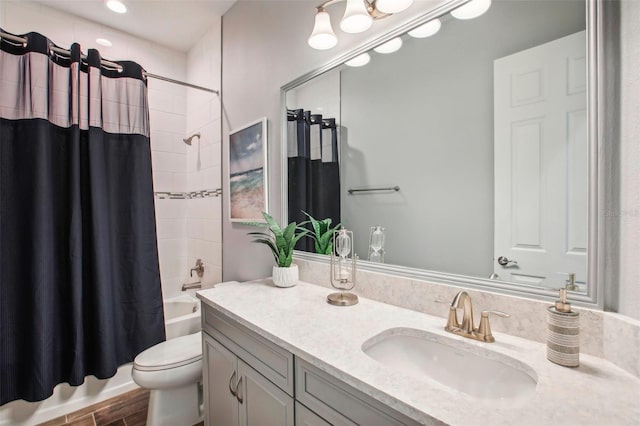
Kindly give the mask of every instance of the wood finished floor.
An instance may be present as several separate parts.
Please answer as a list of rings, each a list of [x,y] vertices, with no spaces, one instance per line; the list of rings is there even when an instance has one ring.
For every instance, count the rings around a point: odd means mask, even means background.
[[[84,426],[145,426],[146,422],[149,397],[149,391],[141,388],[117,396],[104,401],[46,422],[37,426],[59,426],[63,425]]]
[[[145,426],[146,422],[149,399],[149,391],[141,388],[117,396],[82,409],[37,425],[40,426]],[[204,426],[202,422],[193,426]]]

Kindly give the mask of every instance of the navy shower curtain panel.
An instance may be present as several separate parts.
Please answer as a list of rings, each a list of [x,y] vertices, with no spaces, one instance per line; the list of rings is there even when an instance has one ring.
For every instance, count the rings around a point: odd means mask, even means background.
[[[78,44],[72,45],[70,58],[50,53],[50,41],[37,33],[29,33],[26,48],[3,38],[0,48],[0,405],[18,399],[37,401],[48,397],[58,383],[81,384],[88,374],[104,379],[113,376],[118,366],[131,361],[141,351],[165,339],[156,237],[150,151],[147,90],[141,67],[133,62],[121,62],[124,72],[102,68],[99,52],[90,49],[84,62]]]
[[[309,111],[298,109],[288,111],[288,215],[289,221],[303,222],[308,220],[303,211],[308,213],[316,219],[321,220],[328,218],[332,219],[332,227],[340,223],[340,181],[338,143],[336,122],[334,118],[324,118],[319,114],[313,114]],[[315,252],[313,239],[303,238],[296,245],[296,249],[311,252]],[[312,230],[310,224],[308,228]]]

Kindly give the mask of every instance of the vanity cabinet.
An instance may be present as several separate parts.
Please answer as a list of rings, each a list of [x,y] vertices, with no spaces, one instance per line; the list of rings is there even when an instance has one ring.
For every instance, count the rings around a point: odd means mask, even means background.
[[[294,426],[293,371],[293,356],[287,352],[245,329],[221,317],[211,310],[206,312],[203,321],[203,370],[204,392],[206,404],[205,413],[205,424],[212,426],[246,426],[250,425],[279,426]],[[239,341],[244,345],[239,347]]]
[[[205,366],[204,374],[206,400],[208,404],[205,416],[207,425],[259,425],[294,426],[294,413],[293,398],[284,392],[214,339],[204,334],[203,342]]]
[[[308,363],[228,317],[205,305],[203,314],[203,375],[205,403],[205,424],[209,426],[294,426],[360,425],[379,426],[418,425],[415,421],[399,413]]]

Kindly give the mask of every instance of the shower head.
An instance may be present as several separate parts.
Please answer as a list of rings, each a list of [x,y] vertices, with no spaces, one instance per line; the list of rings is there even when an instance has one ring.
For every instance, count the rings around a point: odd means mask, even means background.
[[[192,144],[192,139],[196,137],[199,139],[200,139],[201,135],[199,132],[192,135],[187,138],[184,138],[183,140],[185,144],[190,145]]]

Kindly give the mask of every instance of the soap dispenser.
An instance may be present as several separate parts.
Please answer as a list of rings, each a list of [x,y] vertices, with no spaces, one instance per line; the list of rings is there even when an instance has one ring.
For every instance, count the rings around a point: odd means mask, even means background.
[[[567,300],[567,289],[563,288],[558,291],[560,297],[553,306],[548,306],[547,321],[547,359],[557,364],[568,367],[575,367],[579,366],[579,314],[572,311],[570,303]]]

